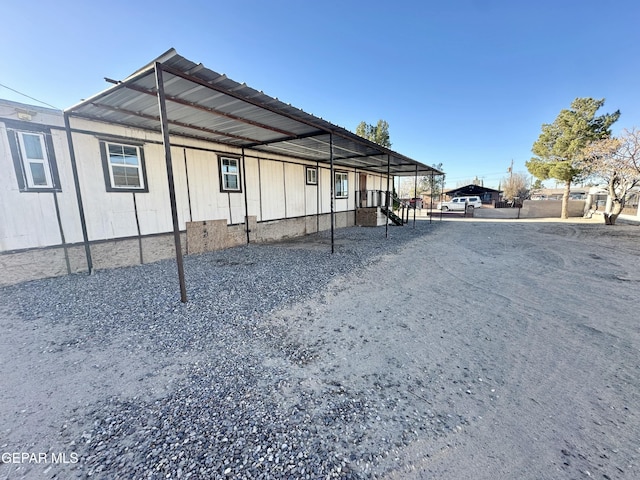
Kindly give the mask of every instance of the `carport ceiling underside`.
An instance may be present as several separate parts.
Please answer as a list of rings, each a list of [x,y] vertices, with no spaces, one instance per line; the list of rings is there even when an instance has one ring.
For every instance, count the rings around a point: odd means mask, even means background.
[[[353,133],[269,96],[188,60],[172,49],[146,66],[112,87],[66,110],[69,116],[160,132],[161,122],[159,110],[156,68],[161,69],[164,89],[168,128],[171,135],[206,140],[239,148],[322,163],[330,163],[330,147],[333,143],[333,161],[335,166],[354,169],[361,169],[401,176],[441,174],[438,170],[369,141]]]

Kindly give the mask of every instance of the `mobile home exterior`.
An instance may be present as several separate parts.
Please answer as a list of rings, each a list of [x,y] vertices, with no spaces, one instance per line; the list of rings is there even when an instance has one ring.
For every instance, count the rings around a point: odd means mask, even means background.
[[[355,225],[357,208],[376,207],[385,202],[394,175],[441,172],[358,137],[353,134],[195,64],[171,50],[129,78],[64,112],[0,100],[0,158],[7,173],[0,181],[0,265],[4,272],[1,285],[32,279],[151,262],[180,255],[198,253],[253,242],[262,242]]]
[[[73,185],[73,176],[62,115],[60,111],[0,100],[0,157],[3,173],[0,178],[0,284],[9,284],[31,279],[88,271],[82,244],[82,234],[77,199]]]

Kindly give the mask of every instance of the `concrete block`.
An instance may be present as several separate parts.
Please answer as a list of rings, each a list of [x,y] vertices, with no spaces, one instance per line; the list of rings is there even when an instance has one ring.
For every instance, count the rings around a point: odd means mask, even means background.
[[[122,267],[140,264],[140,248],[138,238],[123,239],[113,240],[91,244],[91,253],[94,269],[105,269]]]
[[[187,238],[187,250],[188,254],[195,254],[227,248],[227,220],[223,219],[219,220],[211,220],[195,222],[186,222]]]
[[[86,254],[85,250],[84,245],[75,245],[67,248],[67,252],[71,271],[71,273],[81,273],[88,272],[88,267]]]
[[[2,275],[0,275],[0,285],[9,285],[32,280],[63,275],[68,274],[63,248],[45,248],[0,255],[0,271],[2,271]]]
[[[261,242],[265,242],[274,241],[286,238],[305,235],[306,233],[306,217],[297,217],[299,218],[277,220],[258,223],[257,230],[256,241]]]
[[[141,238],[143,263],[150,263],[171,258],[175,258],[175,242],[173,234],[168,234],[164,235],[158,235]],[[186,233],[181,233],[181,246],[183,254],[186,254],[187,241],[186,240]]]
[[[388,220],[386,216],[382,213],[380,207],[368,207],[366,208],[358,208],[356,211],[356,217],[355,224],[359,226],[369,226],[373,227],[385,225]]]

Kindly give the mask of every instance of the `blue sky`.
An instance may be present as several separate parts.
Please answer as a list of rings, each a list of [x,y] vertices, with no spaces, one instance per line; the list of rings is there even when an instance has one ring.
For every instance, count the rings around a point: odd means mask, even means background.
[[[379,118],[389,122],[392,149],[428,164],[442,163],[449,188],[479,177],[487,187],[497,187],[513,159],[515,172],[527,173],[524,165],[544,123],[549,123],[577,97],[606,98],[603,112],[623,112],[613,131],[640,126],[640,3],[635,0],[522,0],[361,1],[335,0],[316,2],[302,0],[240,1],[128,1],[92,2],[63,0],[54,2],[5,2],[2,8],[3,26],[0,30],[0,84],[63,109],[110,86],[102,78],[122,79],[172,47],[189,59],[354,132],[359,121],[375,124]],[[36,104],[33,100],[0,86],[0,98]]]

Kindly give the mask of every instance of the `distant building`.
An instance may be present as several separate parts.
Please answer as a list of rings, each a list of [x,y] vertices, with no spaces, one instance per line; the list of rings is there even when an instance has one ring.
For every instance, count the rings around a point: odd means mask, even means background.
[[[467,196],[479,196],[483,204],[491,205],[500,200],[501,191],[474,184],[470,184],[465,186],[443,191],[446,201],[456,197]]]
[[[565,188],[546,188],[544,189],[537,189],[531,193],[530,200],[561,200],[564,194]],[[585,200],[590,187],[572,187],[570,190],[570,199],[575,200]]]

